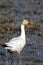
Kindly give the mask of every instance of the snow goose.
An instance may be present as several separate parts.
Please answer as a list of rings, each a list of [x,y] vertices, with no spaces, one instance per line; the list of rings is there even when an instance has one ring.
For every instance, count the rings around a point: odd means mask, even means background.
[[[22,24],[21,25],[21,35],[19,37],[13,38],[9,41],[10,42],[4,43],[8,46],[4,48],[7,49],[11,49],[9,50],[14,51],[18,52],[18,53],[20,57],[20,53],[24,47],[26,43],[25,31],[25,27],[26,25],[30,25],[32,23],[27,20],[23,20]]]

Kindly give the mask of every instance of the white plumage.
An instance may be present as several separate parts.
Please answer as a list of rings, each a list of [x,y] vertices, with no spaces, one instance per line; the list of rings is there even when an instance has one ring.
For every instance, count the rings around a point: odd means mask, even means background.
[[[25,30],[25,25],[30,24],[31,24],[28,20],[24,20],[22,24],[21,25],[21,35],[19,37],[13,38],[9,41],[10,42],[4,43],[9,47],[5,47],[5,49],[10,49],[12,51],[17,51],[19,55],[21,51],[24,47],[26,43]]]

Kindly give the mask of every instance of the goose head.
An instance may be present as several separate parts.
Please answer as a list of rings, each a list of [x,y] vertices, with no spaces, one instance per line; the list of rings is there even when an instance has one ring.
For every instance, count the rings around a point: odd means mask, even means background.
[[[26,26],[27,25],[31,25],[32,23],[31,22],[27,20],[23,20],[22,24]]]

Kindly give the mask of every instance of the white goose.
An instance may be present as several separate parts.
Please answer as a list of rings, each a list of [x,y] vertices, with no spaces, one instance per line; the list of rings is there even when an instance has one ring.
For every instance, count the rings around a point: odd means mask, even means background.
[[[19,55],[20,53],[24,47],[26,43],[25,30],[25,25],[31,24],[32,23],[27,20],[24,20],[21,25],[21,35],[19,37],[13,38],[9,41],[10,42],[4,43],[9,47],[5,47],[5,49],[11,49],[9,50],[14,51],[18,52]]]
[[[25,30],[25,25],[29,25],[28,24],[30,25],[32,23],[27,20],[24,20],[22,24],[21,25],[21,35],[19,37],[13,38],[9,41],[10,42],[4,43],[9,47],[5,47],[5,49],[10,49],[12,51],[17,51],[19,55],[21,51],[22,50],[26,43]]]

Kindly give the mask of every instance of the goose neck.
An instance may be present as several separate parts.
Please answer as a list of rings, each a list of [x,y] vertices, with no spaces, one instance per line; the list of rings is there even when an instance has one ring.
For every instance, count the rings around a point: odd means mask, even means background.
[[[21,37],[25,39],[25,26],[23,25],[21,25]]]

